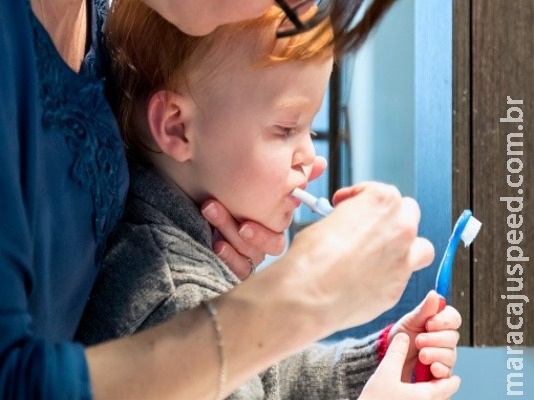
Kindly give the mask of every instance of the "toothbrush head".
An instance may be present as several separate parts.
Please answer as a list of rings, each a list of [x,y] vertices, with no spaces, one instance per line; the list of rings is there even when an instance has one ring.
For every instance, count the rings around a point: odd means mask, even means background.
[[[460,217],[458,219],[454,227],[450,240],[457,242],[461,239],[464,243],[465,247],[468,247],[476,237],[482,225],[480,221],[475,218],[470,210],[464,210]]]
[[[461,235],[461,238],[464,243],[465,247],[469,247],[477,235],[481,228],[482,224],[479,220],[472,216],[468,220]]]
[[[332,206],[326,198],[319,198],[316,203],[317,213],[323,216],[326,216],[333,212],[333,208]]]

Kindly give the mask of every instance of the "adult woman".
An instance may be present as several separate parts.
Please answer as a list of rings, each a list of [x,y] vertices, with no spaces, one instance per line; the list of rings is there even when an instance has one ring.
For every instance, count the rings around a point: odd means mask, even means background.
[[[4,57],[0,64],[2,103],[0,110],[0,142],[5,153],[1,160],[0,191],[2,195],[0,245],[0,281],[2,296],[0,303],[0,392],[3,398],[90,398],[91,390],[96,398],[166,398],[203,398],[215,394],[219,374],[218,351],[211,318],[201,309],[194,310],[143,334],[87,349],[70,342],[98,265],[98,257],[107,236],[120,214],[127,181],[124,156],[110,109],[103,97],[103,67],[99,55],[101,13],[105,0],[86,4],[85,0],[25,1],[0,0],[0,53]],[[411,272],[429,263],[433,255],[430,243],[415,237],[419,217],[416,203],[402,198],[393,188],[370,183],[340,192],[336,201],[344,200],[331,216],[302,234],[286,257],[258,276],[217,300],[218,319],[228,353],[241,354],[228,360],[228,378],[223,393],[228,393],[243,380],[290,353],[335,330],[368,321],[397,301]],[[179,15],[184,10],[169,8],[187,3],[194,10],[196,0],[152,1],[165,15]],[[218,13],[216,0],[204,3],[208,22]],[[227,238],[234,228],[224,224],[218,227]],[[372,308],[363,301],[370,294],[376,298]],[[336,255],[328,251],[332,242],[342,250]],[[212,28],[230,18],[208,26]],[[346,269],[349,262],[357,268]]]

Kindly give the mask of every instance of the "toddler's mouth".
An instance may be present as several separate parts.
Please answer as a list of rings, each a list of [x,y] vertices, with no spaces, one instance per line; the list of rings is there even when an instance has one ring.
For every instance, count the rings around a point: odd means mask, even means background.
[[[295,188],[291,194],[292,196],[297,198],[310,208],[314,212],[320,215],[325,216],[329,215],[333,211],[333,207],[326,198],[317,198],[311,194],[299,188]]]

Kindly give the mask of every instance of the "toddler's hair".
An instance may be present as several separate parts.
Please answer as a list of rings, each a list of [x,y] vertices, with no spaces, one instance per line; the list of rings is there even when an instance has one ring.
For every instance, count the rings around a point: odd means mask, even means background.
[[[311,61],[328,59],[333,56],[333,33],[328,19],[311,31],[284,39],[276,39],[276,29],[286,14],[274,6],[261,16],[247,21],[229,24],[220,27],[210,34],[200,37],[186,35],[139,0],[114,0],[107,19],[106,38],[112,65],[113,78],[110,96],[127,150],[135,153],[145,147],[142,139],[145,117],[146,103],[153,93],[165,89],[184,93],[190,85],[197,84],[212,90],[209,77],[229,67],[231,61],[230,56],[244,58],[254,67],[267,68],[272,64],[291,60]]]

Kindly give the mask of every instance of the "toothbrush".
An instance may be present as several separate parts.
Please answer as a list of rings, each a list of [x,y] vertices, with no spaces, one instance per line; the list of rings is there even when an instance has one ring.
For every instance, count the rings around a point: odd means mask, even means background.
[[[461,239],[467,248],[473,241],[477,235],[481,227],[482,223],[473,216],[471,210],[465,210],[457,220],[442,260],[439,267],[435,285],[435,290],[441,296],[438,313],[446,307],[446,297],[451,280],[454,257],[456,250]],[[433,377],[430,370],[430,366],[422,364],[418,359],[414,371],[415,376],[414,378],[415,382],[423,382],[432,380]]]
[[[322,216],[326,216],[330,214],[334,209],[326,198],[317,198],[311,194],[299,188],[295,188],[291,194],[294,197],[300,200],[304,204],[309,207],[312,211]]]

